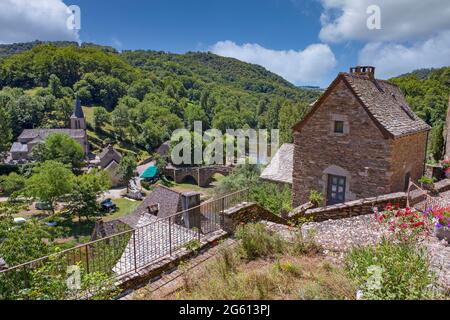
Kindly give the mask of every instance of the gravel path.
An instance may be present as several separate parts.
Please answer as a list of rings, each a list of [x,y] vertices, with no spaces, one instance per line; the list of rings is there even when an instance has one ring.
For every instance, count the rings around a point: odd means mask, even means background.
[[[302,233],[304,237],[311,237],[314,241],[322,246],[326,250],[336,252],[344,252],[356,246],[368,246],[378,243],[388,230],[382,225],[375,220],[373,215],[365,215],[355,217],[337,220],[332,220],[321,222],[317,222],[307,223],[302,226]]]
[[[383,235],[387,235],[388,231],[386,227],[380,224],[374,219],[373,215],[366,215],[338,220],[331,220],[317,223],[315,222],[302,225],[302,233],[304,237],[310,237],[324,248],[325,253],[338,261],[342,261],[345,252],[356,246],[368,246],[376,244],[382,239]],[[430,258],[432,270],[436,272],[439,278],[439,283],[445,288],[450,289],[450,245],[444,241],[440,241],[435,237],[431,237],[420,244],[427,249]]]

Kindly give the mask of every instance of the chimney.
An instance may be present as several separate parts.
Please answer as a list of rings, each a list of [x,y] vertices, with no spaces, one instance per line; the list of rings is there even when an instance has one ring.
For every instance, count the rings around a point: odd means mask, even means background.
[[[375,67],[371,66],[358,66],[350,68],[350,74],[363,75],[367,76],[372,79],[374,79],[375,75]]]
[[[160,209],[160,207],[159,203],[155,203],[157,204],[152,204],[147,207],[148,211],[148,213],[152,215],[157,217]]]
[[[195,228],[201,229],[201,220],[200,203],[201,205],[200,196],[202,194],[195,192],[187,192],[182,194],[182,209],[184,212],[183,216],[186,224],[185,226],[190,229]]]

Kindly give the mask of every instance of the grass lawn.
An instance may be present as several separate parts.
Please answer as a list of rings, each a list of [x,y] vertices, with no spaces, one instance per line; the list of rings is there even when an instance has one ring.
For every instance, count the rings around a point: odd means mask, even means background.
[[[225,177],[220,174],[216,174],[213,176],[213,180],[211,183],[208,187],[200,187],[193,181],[189,181],[182,183],[178,184],[174,183],[171,187],[171,189],[181,192],[187,192],[192,191],[201,193],[204,199],[208,199],[212,197],[214,194],[214,189],[217,184]]]
[[[134,201],[127,199],[124,198],[120,199],[113,199],[113,201],[116,205],[117,207],[117,211],[109,215],[103,217],[104,222],[105,221],[109,221],[114,220],[132,213],[142,202],[143,201]]]
[[[62,236],[56,241],[65,249],[79,245],[90,241],[93,229],[94,229],[96,219],[102,217],[104,221],[109,221],[117,219],[131,213],[140,205],[141,201],[134,201],[122,198],[123,199],[114,199],[113,201],[117,206],[118,210],[111,214],[97,217],[93,217],[89,220],[83,220],[80,222],[77,217],[70,217],[63,213],[59,214],[51,220],[58,222],[58,226],[62,228]],[[50,217],[50,213],[45,211],[40,211],[35,209],[33,203],[25,209],[12,217],[16,218],[21,217],[28,219],[35,218],[40,219],[45,219]]]

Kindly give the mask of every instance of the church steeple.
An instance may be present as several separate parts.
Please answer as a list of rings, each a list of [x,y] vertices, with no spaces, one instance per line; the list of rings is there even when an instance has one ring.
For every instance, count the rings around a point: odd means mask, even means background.
[[[81,102],[79,98],[77,97],[75,102],[75,106],[74,111],[70,119],[71,121],[71,129],[81,129],[86,130],[86,123],[84,113],[81,106]]]

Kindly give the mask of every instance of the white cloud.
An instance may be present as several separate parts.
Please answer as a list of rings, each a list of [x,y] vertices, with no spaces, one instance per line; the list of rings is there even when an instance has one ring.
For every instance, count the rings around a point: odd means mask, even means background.
[[[0,43],[7,43],[24,42],[38,40],[45,40],[49,41],[64,40],[78,41],[79,40],[77,31],[67,29],[67,20],[69,16],[67,11],[68,7],[64,4],[62,0],[0,0]]]
[[[302,50],[297,51],[293,50],[281,50],[279,51],[265,48],[257,44],[248,44],[239,45],[231,41],[219,41],[209,49],[214,53],[226,57],[232,57],[245,62],[258,64],[292,82],[296,84],[320,84],[329,71],[336,66],[336,59],[332,51],[328,45],[322,44],[313,44]]]
[[[444,31],[433,37],[425,41],[417,42],[412,45],[408,46],[400,44],[390,43],[382,43],[380,42],[367,44],[361,51],[359,55],[359,63],[366,65],[373,65],[377,67],[377,75],[381,78],[388,78],[412,71],[421,68],[450,66],[450,30]]]
[[[322,28],[320,32],[320,38],[326,42],[338,42],[350,40],[358,40],[374,42],[385,41],[399,41],[412,40],[416,41],[419,38],[432,36],[438,31],[450,29],[450,1],[446,0],[335,0],[320,0],[324,8],[321,19],[322,24]],[[367,8],[371,5],[378,5],[381,10],[381,30],[370,30],[367,26],[367,19],[371,15],[367,14]]]

